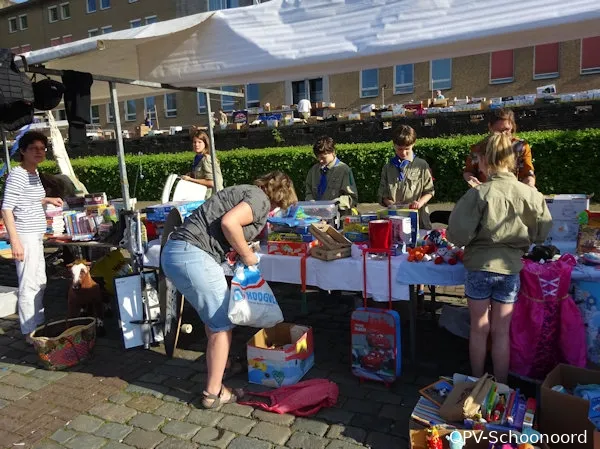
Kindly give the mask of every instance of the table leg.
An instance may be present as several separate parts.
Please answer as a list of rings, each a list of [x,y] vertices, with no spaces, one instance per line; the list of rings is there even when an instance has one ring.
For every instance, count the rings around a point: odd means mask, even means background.
[[[306,315],[308,314],[307,295],[306,291],[304,290],[301,295],[301,313],[302,315]]]
[[[416,364],[416,326],[417,304],[417,290],[415,285],[409,285],[409,323],[410,345],[410,359],[412,364]]]

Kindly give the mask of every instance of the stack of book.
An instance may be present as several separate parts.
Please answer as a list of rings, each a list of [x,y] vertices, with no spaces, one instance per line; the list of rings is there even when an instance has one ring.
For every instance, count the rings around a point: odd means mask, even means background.
[[[64,220],[62,207],[58,207],[48,203],[45,210],[47,227],[46,230],[46,235],[54,237],[62,236],[65,232],[65,224]]]

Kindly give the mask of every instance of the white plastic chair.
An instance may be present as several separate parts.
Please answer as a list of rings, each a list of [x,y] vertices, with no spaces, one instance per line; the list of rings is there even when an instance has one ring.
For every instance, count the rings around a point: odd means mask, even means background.
[[[197,201],[204,200],[206,196],[207,187],[193,182],[182,180],[177,174],[171,174],[167,179],[163,188],[161,200],[162,204],[173,201]]]

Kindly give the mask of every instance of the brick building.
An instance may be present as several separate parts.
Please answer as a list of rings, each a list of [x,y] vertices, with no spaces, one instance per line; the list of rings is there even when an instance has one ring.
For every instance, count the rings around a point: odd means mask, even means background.
[[[315,79],[237,86],[225,86],[223,90],[242,91],[246,93],[246,101],[226,96],[213,98],[212,109],[230,111],[236,109],[263,105],[268,101],[274,109],[282,104],[294,104],[304,97],[314,102],[321,101],[334,101],[338,109],[349,110],[370,103],[401,103],[420,100],[431,97],[432,90],[441,89],[447,97],[492,97],[535,93],[536,87],[547,84],[555,84],[559,93],[574,92],[600,87],[600,36],[590,38],[456,58],[378,68],[367,68],[360,72],[324,76]],[[101,34],[200,12],[252,4],[252,0],[32,0],[25,3],[11,4],[5,0],[0,1],[10,5],[0,9],[0,41],[2,46],[12,48],[17,52],[25,52]],[[125,101],[121,107],[123,127],[131,130],[144,120],[146,111],[155,111],[161,128],[177,125],[207,124],[205,96],[186,92]],[[93,122],[102,126],[112,121],[107,105],[92,105]],[[57,115],[62,118],[63,111],[57,111]],[[84,68],[72,67],[85,72]]]

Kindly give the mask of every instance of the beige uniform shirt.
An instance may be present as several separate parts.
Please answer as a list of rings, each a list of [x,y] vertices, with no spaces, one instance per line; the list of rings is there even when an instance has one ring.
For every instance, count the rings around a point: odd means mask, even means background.
[[[357,205],[358,201],[358,197],[357,188],[351,168],[340,160],[337,164],[335,159],[328,167],[328,172],[326,173],[327,183],[327,187],[323,195],[319,199],[318,188],[321,177],[320,164],[313,165],[309,171],[305,183],[306,201],[316,200],[327,201],[339,200],[339,207],[341,211],[349,210]]]
[[[552,219],[543,195],[535,189],[518,181],[513,173],[499,173],[491,176],[489,181],[475,188],[471,188],[456,204],[450,216],[447,236],[449,241],[460,246],[465,246],[464,265],[469,271],[484,271],[502,274],[518,274],[522,268],[521,258],[528,250],[531,243],[540,244],[544,242],[552,227]]]
[[[404,170],[405,176],[404,181],[399,181],[398,170],[395,166],[388,162],[382,169],[380,184],[378,194],[378,202],[384,206],[383,199],[386,198],[391,199],[396,205],[408,205],[414,201],[418,201],[423,195],[428,194],[435,195],[433,180],[430,168],[427,162],[421,158],[415,157],[411,163]],[[420,227],[424,229],[430,229],[431,225],[428,206],[426,205],[419,210],[420,223]]]
[[[217,159],[215,164],[217,180],[213,180],[212,164],[212,160],[210,155],[206,154],[195,168],[192,176],[196,179],[201,179],[210,180],[214,181],[214,186],[219,190],[223,190],[223,180],[219,161]],[[210,198],[214,192],[214,188],[207,188],[206,199]]]

